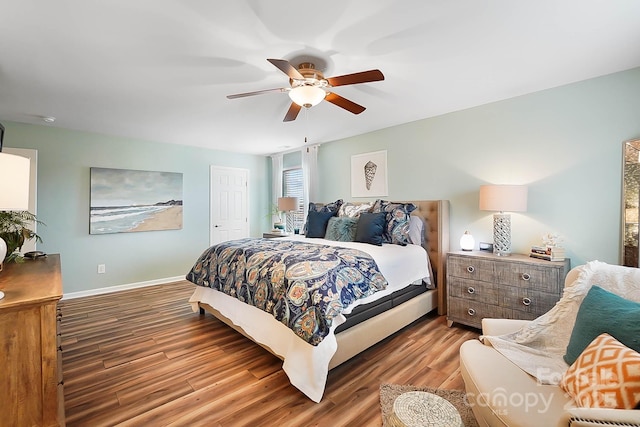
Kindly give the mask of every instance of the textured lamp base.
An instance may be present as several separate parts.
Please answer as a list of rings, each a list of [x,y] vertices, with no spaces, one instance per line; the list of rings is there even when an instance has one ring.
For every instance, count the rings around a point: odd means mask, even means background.
[[[493,218],[494,232],[494,254],[501,256],[509,256],[511,252],[511,218],[510,214],[498,213],[500,214],[494,214]]]

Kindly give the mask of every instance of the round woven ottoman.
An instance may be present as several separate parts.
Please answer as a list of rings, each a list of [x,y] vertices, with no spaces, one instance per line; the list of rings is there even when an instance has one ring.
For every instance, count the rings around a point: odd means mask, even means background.
[[[452,404],[443,398],[432,393],[417,391],[413,391],[402,394],[395,399],[393,407],[393,412],[387,421],[388,427],[464,427],[460,414]]]

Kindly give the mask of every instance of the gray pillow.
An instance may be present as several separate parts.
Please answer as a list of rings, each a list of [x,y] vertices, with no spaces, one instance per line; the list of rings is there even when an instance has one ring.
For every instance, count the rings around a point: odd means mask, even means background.
[[[336,241],[351,242],[355,240],[358,219],[349,217],[330,217],[324,239]]]

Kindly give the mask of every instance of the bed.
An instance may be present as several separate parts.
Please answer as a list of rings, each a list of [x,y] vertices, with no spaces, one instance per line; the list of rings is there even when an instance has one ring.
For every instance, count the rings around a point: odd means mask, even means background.
[[[363,247],[370,252],[388,281],[386,288],[357,300],[348,306],[344,312],[335,315],[325,336],[317,339],[304,340],[290,329],[282,319],[278,320],[274,315],[245,303],[235,297],[207,286],[197,286],[189,301],[195,311],[208,312],[283,360],[283,368],[291,383],[313,401],[319,402],[324,392],[328,371],[344,362],[426,314],[437,309],[438,314],[445,314],[446,302],[444,260],[449,247],[449,203],[445,200],[413,201],[416,209],[410,213],[414,220],[418,219],[424,226],[422,248],[411,245],[384,245],[380,247],[363,243],[332,242],[324,239],[310,239],[295,235],[274,239],[283,240],[282,245],[304,245],[310,242],[324,246],[336,246],[338,250],[346,250],[349,258]],[[416,251],[428,259],[426,275],[433,289],[420,289],[427,280],[419,280],[406,274],[423,275],[423,268],[402,268],[390,271],[393,266]],[[196,283],[193,273],[199,260],[186,278]],[[387,249],[396,250],[395,254],[382,251]],[[374,313],[371,318],[366,313]]]

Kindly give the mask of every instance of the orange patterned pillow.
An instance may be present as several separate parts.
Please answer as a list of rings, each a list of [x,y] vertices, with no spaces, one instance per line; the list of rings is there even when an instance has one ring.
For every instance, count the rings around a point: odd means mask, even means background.
[[[609,334],[603,333],[591,342],[565,373],[560,384],[563,390],[573,397],[578,405],[582,407],[624,409],[634,409],[640,401],[640,353],[625,346]]]

